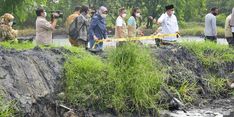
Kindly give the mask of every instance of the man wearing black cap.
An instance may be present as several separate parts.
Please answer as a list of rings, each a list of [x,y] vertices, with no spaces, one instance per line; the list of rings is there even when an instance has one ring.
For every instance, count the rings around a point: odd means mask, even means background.
[[[169,5],[165,7],[166,11],[166,13],[162,14],[158,20],[157,23],[158,24],[162,26],[162,32],[160,33],[165,34],[174,34],[178,32],[179,31],[178,22],[176,16],[174,14],[174,7],[173,5]],[[163,41],[167,41],[172,42],[177,40],[178,39],[174,36],[175,37],[171,36],[173,37],[167,37],[163,39]]]

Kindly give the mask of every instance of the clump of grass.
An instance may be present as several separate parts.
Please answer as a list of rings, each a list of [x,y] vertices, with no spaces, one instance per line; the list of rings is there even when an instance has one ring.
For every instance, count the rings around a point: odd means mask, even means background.
[[[156,107],[155,102],[159,100],[160,96],[158,95],[160,88],[161,85],[164,81],[164,77],[166,77],[161,68],[159,63],[157,63],[153,60],[149,50],[143,48],[138,45],[132,43],[128,43],[112,52],[109,57],[109,61],[108,61],[110,65],[114,70],[114,74],[112,74],[111,78],[114,82],[116,86],[115,89],[116,92],[114,93],[112,101],[114,107],[118,110],[123,110],[123,111],[131,109],[131,106],[133,111],[137,111],[146,110],[151,108],[156,109]],[[121,94],[118,92],[122,92]]]
[[[103,110],[105,111],[109,109],[115,110],[117,112],[136,112],[140,113],[145,112],[149,110],[157,110],[157,103],[160,99],[160,87],[164,82],[164,77],[165,75],[160,65],[156,63],[148,50],[135,44],[127,44],[112,50],[111,50],[108,58],[106,61],[102,61],[100,58],[92,56],[79,58],[75,57],[71,57],[65,65],[66,73],[66,93],[68,101],[77,105],[78,106],[82,106],[88,108],[93,108],[97,110]]]
[[[198,91],[197,84],[195,83],[190,83],[186,81],[182,84],[181,85],[178,90],[178,94],[180,98],[183,102],[190,103],[190,104],[194,102],[198,97]]]
[[[68,101],[77,105],[86,107],[93,106],[93,105],[100,106],[100,108],[103,108],[99,100],[102,100],[104,97],[103,93],[105,93],[106,95],[105,88],[105,81],[107,81],[106,72],[106,67],[104,63],[97,57],[84,57],[80,58],[74,57],[70,57],[68,62],[64,66],[66,70],[66,88],[65,90]]]
[[[1,46],[8,49],[24,50],[26,50],[34,48],[35,46],[33,43],[29,42],[19,43],[15,42],[3,41],[5,42],[0,42],[0,46]]]
[[[207,78],[207,82],[209,91],[210,91],[211,95],[212,96],[216,98],[222,96],[228,95],[228,91],[229,93],[230,91],[227,86],[228,79],[213,77],[215,76],[209,76],[209,78]]]
[[[212,67],[218,64],[226,62],[234,62],[234,50],[228,46],[226,45],[218,45],[215,43],[208,41],[204,41],[206,42],[182,42],[181,44],[196,55],[201,62],[207,67]]]
[[[15,112],[14,108],[13,107],[14,103],[12,101],[8,101],[4,99],[2,95],[0,95],[0,117],[13,117]]]

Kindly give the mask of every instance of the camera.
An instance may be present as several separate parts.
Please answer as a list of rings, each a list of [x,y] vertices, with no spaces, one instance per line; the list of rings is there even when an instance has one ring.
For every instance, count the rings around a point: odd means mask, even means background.
[[[51,11],[51,17],[56,19],[61,18],[63,18],[63,13],[59,10],[54,10],[56,11]],[[55,15],[56,14],[58,15]]]

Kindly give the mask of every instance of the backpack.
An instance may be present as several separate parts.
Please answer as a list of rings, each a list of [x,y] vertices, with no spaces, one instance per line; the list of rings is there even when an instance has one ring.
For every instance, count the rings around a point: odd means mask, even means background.
[[[68,34],[70,38],[74,39],[78,39],[79,37],[79,33],[78,33],[82,28],[84,25],[83,23],[79,30],[77,30],[77,25],[78,17],[76,17],[74,21],[70,24],[69,29],[69,30]]]

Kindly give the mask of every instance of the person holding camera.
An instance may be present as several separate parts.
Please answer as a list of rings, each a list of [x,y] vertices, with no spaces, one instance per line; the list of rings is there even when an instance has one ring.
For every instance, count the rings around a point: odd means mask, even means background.
[[[55,18],[60,16],[59,15],[58,13],[52,13],[51,22],[47,21],[46,18],[47,14],[45,10],[42,8],[38,8],[36,11],[37,18],[36,21],[36,37],[35,39],[36,45],[45,45],[47,46],[52,44],[52,31],[55,30],[56,25],[57,23],[57,19]]]

